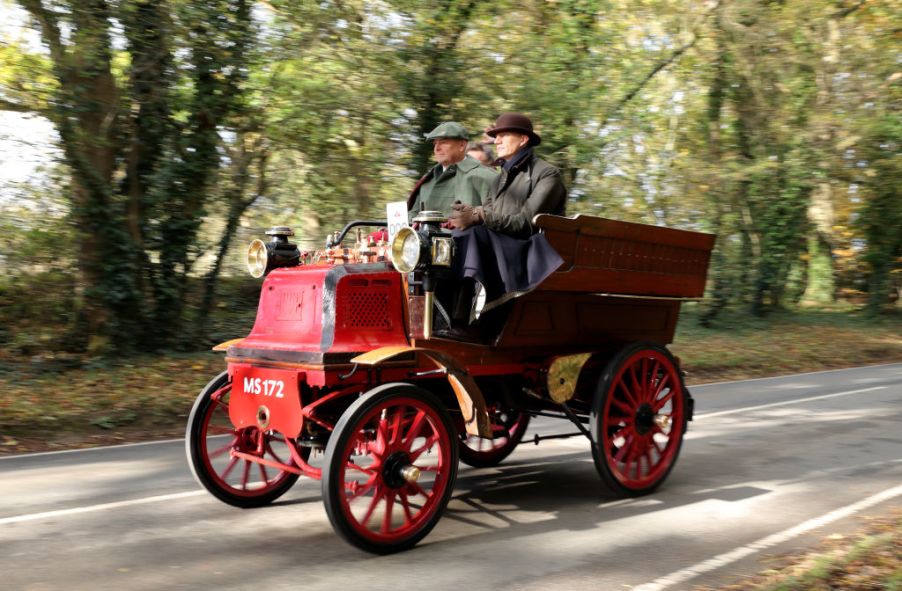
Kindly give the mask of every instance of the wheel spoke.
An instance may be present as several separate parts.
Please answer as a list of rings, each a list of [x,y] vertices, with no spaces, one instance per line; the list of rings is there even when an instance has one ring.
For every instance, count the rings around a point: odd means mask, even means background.
[[[624,436],[625,440],[624,444],[620,448],[618,452],[615,457],[615,461],[622,462],[624,461],[624,455],[627,455],[631,457],[632,453],[634,438],[635,440],[633,433],[629,433]]]
[[[243,490],[247,490],[247,486],[249,481],[250,476],[251,462],[247,460],[245,460],[243,472],[241,482],[241,487]]]
[[[399,499],[404,513],[405,519],[405,526],[410,526],[413,522],[413,516],[411,512],[410,505],[407,495],[404,491],[399,491]]]
[[[633,425],[630,423],[627,424],[614,426],[613,428],[617,430],[610,432],[610,437],[611,441],[621,437],[625,438],[633,432]],[[616,427],[620,427],[619,429]]]
[[[208,457],[212,459],[219,456],[233,448],[237,442],[237,437],[234,437],[230,442],[218,448],[212,452],[208,452]]]
[[[619,385],[626,398],[628,403],[633,407],[637,407],[639,404],[638,398],[633,395],[634,390],[638,389],[635,376],[631,367],[628,370],[633,386],[632,390],[624,381],[622,377],[618,379],[617,385]],[[612,397],[616,389],[616,385],[614,390],[612,390]],[[616,396],[614,396],[615,400]]]
[[[398,406],[395,411],[390,429],[389,446],[395,446],[401,441],[402,421],[405,409],[405,406]]]
[[[220,476],[222,480],[225,480],[229,475],[238,462],[238,457],[232,457],[229,463],[225,469]]]
[[[377,486],[372,499],[368,508],[363,518],[360,522],[362,525],[367,526],[372,516],[375,509],[382,497],[382,488],[379,486]]]
[[[659,455],[663,456],[664,454],[664,448],[660,447],[660,446],[659,442],[652,438],[652,444],[657,451],[658,451]]]
[[[439,437],[438,433],[433,433],[426,441],[423,446],[422,446],[416,450],[411,451],[409,454],[411,463],[417,460],[422,453],[427,450],[432,448],[433,445],[438,441]]]
[[[650,446],[643,455],[646,460],[647,470],[646,475],[651,473],[654,464],[651,450]]]
[[[654,403],[653,408],[653,412],[657,413],[670,401],[673,399],[676,392],[675,390],[671,389],[664,397]]]
[[[388,435],[387,431],[388,429],[387,420],[379,418],[376,429],[376,439],[374,443],[375,447],[375,453],[381,456],[385,454],[388,448]]]
[[[385,503],[385,510],[381,529],[382,533],[388,534],[391,530],[392,513],[394,502],[395,492],[390,489],[384,497]]]
[[[373,476],[361,487],[356,490],[351,492],[350,496],[346,497],[349,503],[366,494],[373,489],[377,481],[377,477]],[[357,484],[355,481],[353,484]]]
[[[653,364],[650,372],[645,375],[645,381],[646,387],[644,400],[647,402],[653,402],[659,392],[656,386],[656,382],[660,368],[660,363],[657,359],[653,359]]]
[[[262,464],[258,464],[262,480],[264,484],[265,485],[269,483],[270,481],[264,465]]]
[[[414,441],[419,437],[423,428],[427,423],[426,413],[422,410],[418,410],[408,430],[403,442],[403,446],[406,451],[410,451]]]
[[[622,415],[625,417],[631,417],[635,413],[635,409],[627,405],[618,398],[612,396],[611,401],[614,406],[619,407],[617,408],[626,414]]]
[[[369,468],[364,468],[349,460],[346,465],[347,467],[369,475],[373,475],[377,473],[373,467]],[[376,464],[373,465],[376,466]]]
[[[412,482],[407,485],[418,495],[424,496],[427,500],[432,497],[433,493],[431,490],[429,491],[424,490],[417,482]]]

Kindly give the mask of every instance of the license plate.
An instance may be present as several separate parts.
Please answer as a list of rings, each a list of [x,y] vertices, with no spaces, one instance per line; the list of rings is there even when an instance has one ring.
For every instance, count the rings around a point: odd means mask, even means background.
[[[296,437],[300,432],[302,421],[298,382],[298,372],[290,370],[280,370],[243,365],[232,366],[232,392],[229,404],[229,414],[233,424],[236,428],[255,427],[262,429],[278,431],[288,437]]]

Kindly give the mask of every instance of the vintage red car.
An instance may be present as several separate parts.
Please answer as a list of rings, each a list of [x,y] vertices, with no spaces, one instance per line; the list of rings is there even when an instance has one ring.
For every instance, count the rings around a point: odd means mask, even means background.
[[[391,245],[373,245],[360,238],[353,249],[340,244],[355,224],[349,224],[330,248],[314,255],[302,255],[290,242],[291,230],[274,228],[271,242],[255,241],[248,252],[252,274],[264,276],[255,325],[248,336],[217,346],[226,353],[227,368],[202,390],[191,411],[186,436],[187,455],[197,480],[219,500],[243,508],[271,504],[303,476],[322,480],[322,498],[334,529],[350,543],[376,554],[412,548],[435,526],[451,497],[460,460],[475,467],[497,465],[521,442],[531,416],[553,416],[572,421],[590,441],[594,462],[604,484],[621,496],[652,493],[673,469],[694,407],[678,363],[665,346],[672,341],[682,301],[702,297],[713,242],[713,235],[579,215],[571,218],[540,214],[533,222],[564,262],[534,289],[510,300],[500,329],[486,341],[463,341],[435,335],[434,291],[447,277],[455,251],[454,239],[427,215],[418,229],[402,228]],[[312,454],[323,454],[321,461],[311,462]]]

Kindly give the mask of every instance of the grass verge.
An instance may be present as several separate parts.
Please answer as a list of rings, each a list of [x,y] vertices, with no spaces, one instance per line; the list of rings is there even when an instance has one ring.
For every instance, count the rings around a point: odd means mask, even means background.
[[[171,354],[89,362],[71,368],[53,358],[0,360],[0,454],[67,448],[180,436],[195,396],[206,383],[225,368],[221,353],[208,352]],[[690,385],[715,381],[760,377],[898,361],[902,361],[902,319],[895,317],[877,324],[851,313],[817,312],[775,315],[762,320],[739,316],[724,316],[714,328],[700,327],[695,311],[687,305],[671,350],[681,358]]]
[[[858,531],[848,536],[833,534],[828,536],[812,551],[770,558],[771,567],[755,575],[716,589],[723,591],[902,591],[902,508],[895,508],[886,515],[861,519],[862,524]],[[693,591],[714,591],[711,587],[697,586]]]

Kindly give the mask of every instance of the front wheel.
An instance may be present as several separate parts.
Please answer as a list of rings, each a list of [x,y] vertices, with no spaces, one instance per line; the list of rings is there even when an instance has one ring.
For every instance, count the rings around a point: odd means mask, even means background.
[[[652,492],[664,481],[676,462],[687,426],[688,397],[671,354],[662,346],[646,343],[636,343],[621,350],[607,365],[597,386],[591,416],[591,426],[593,439],[592,452],[596,467],[603,480],[612,491],[624,496],[638,496]]]
[[[249,508],[267,505],[284,494],[295,484],[300,475],[230,455],[233,449],[288,465],[295,465],[287,446],[295,444],[278,433],[261,430],[255,427],[235,429],[230,420],[228,410],[232,384],[229,379],[228,372],[224,371],[208,383],[198,396],[190,413],[186,433],[186,451],[191,469],[197,481],[213,495],[227,504],[243,508]],[[302,458],[309,456],[309,448],[298,448]]]
[[[358,399],[344,412],[330,437],[326,448],[322,487],[326,511],[335,530],[350,543],[369,552],[386,554],[410,548],[428,534],[438,521],[451,496],[457,472],[458,452],[452,423],[447,410],[433,394],[410,384],[395,383],[379,386]]]

